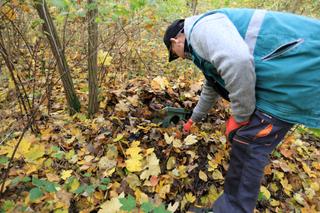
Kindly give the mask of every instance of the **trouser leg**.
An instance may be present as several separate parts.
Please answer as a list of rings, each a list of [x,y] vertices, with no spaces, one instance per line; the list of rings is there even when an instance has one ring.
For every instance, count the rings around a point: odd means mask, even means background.
[[[231,213],[253,212],[255,207],[260,188],[260,183],[264,173],[264,168],[269,162],[269,155],[280,142],[293,125],[270,116],[257,110],[252,116],[248,125],[240,128],[236,133],[232,141],[232,146],[230,158],[230,162],[224,185],[224,192],[216,201],[213,206],[214,213],[233,212]]]

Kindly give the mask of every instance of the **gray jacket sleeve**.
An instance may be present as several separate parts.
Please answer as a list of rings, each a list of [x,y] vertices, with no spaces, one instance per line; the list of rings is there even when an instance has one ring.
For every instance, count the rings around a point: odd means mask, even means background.
[[[193,30],[191,38],[191,45],[200,56],[214,65],[224,81],[226,89],[229,91],[229,96],[231,103],[232,114],[237,122],[248,121],[255,108],[255,84],[256,80],[253,57],[250,53],[247,45],[233,24],[226,15],[219,13],[205,17],[196,24]]]
[[[205,79],[204,84],[201,93],[200,98],[196,106],[193,111],[191,118],[194,122],[198,122],[202,120],[201,119],[205,117],[209,110],[211,109],[218,98],[219,96],[212,87],[208,85],[207,81]]]

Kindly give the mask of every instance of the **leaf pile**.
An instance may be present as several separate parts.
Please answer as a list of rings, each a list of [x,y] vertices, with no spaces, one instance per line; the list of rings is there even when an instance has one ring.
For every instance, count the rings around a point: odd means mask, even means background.
[[[159,111],[166,106],[181,107],[191,109],[195,106],[201,86],[201,82],[193,82],[183,77],[171,82],[160,76],[152,80],[137,78],[125,83],[120,83],[106,90],[106,100],[102,103],[104,111],[91,121],[85,115],[80,113],[70,118],[63,110],[57,110],[42,120],[39,126],[41,134],[37,136],[29,134],[22,140],[5,185],[6,189],[0,205],[4,212],[29,210],[37,212],[78,212],[139,212],[185,212],[191,205],[210,206],[223,190],[224,179],[228,166],[230,148],[224,136],[224,121],[228,110],[224,102],[220,102],[204,121],[192,127],[191,134],[187,136],[181,133],[181,123],[163,129],[159,123]],[[311,136],[294,132],[287,137],[282,145],[272,155],[272,162],[265,170],[265,176],[259,197],[258,210],[279,211],[292,211],[299,208],[303,212],[315,212],[320,210],[320,161],[319,140]],[[0,147],[0,168],[2,173],[8,162],[18,138],[14,135]]]

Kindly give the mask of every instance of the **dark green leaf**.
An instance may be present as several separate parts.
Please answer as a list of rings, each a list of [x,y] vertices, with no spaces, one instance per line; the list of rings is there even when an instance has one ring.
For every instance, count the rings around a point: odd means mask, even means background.
[[[129,194],[128,198],[120,198],[119,200],[122,205],[120,209],[123,210],[130,212],[136,207],[136,201],[134,197],[130,195]]]
[[[86,173],[82,176],[87,177],[91,177],[93,175],[90,173]]]
[[[151,212],[154,208],[153,204],[149,202],[144,202],[143,204],[142,202],[141,209],[146,213],[147,213]]]
[[[171,213],[171,212],[166,210],[164,205],[162,203],[161,205],[153,210],[154,213]]]
[[[40,188],[36,187],[32,189],[31,189],[29,193],[30,201],[33,201],[43,196],[43,194]]]
[[[32,179],[28,176],[24,177],[20,180],[25,183],[27,182],[30,182],[31,180]]]
[[[107,190],[107,186],[105,185],[99,185],[98,187],[99,189],[104,191]]]
[[[262,201],[262,200],[266,199],[262,192],[259,192],[258,197],[258,201]]]
[[[101,183],[106,184],[106,185],[110,183],[110,179],[108,178],[102,178],[101,181]]]
[[[11,182],[12,186],[14,186],[18,184],[21,180],[21,178],[19,177],[15,177]]]
[[[45,184],[44,180],[39,179],[34,177],[32,177],[32,184],[38,187],[44,187],[45,185]]]
[[[38,187],[43,189],[48,192],[55,192],[57,191],[55,186],[56,186],[55,184],[45,180],[40,179],[33,177],[32,180],[32,184]]]
[[[86,185],[82,185],[79,187],[78,188],[75,192],[77,194],[82,194],[86,188]]]
[[[274,151],[273,153],[273,157],[274,156],[278,158],[281,158],[281,153],[277,152],[279,151]]]
[[[54,183],[53,183],[46,181],[45,180],[45,185],[44,186],[46,191],[49,192],[56,192],[57,191]]]
[[[96,187],[94,185],[90,185],[86,187],[85,191],[89,196],[94,192]]]
[[[51,156],[55,158],[56,158],[60,160],[63,158],[64,154],[64,152],[58,152],[60,153],[56,153]]]

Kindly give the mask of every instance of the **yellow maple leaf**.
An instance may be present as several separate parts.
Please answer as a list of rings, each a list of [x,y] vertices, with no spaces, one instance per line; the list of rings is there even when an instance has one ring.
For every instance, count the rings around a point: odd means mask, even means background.
[[[158,176],[160,173],[159,159],[156,157],[155,153],[152,153],[149,157],[148,155],[146,159],[147,165],[144,167],[147,168],[147,169],[141,173],[140,178],[143,179],[147,179],[151,176]]]
[[[132,158],[125,161],[126,165],[126,168],[131,172],[138,172],[142,170],[142,165],[141,161],[137,159]]]
[[[79,179],[74,178],[71,183],[70,186],[70,190],[71,192],[75,192],[78,188],[80,185],[79,181],[77,180]]]
[[[63,170],[61,173],[61,177],[64,181],[65,180],[71,176],[72,172],[72,170]]]
[[[191,192],[186,194],[185,193],[185,198],[188,202],[193,203],[195,202],[196,198]]]
[[[308,175],[310,177],[316,178],[316,176],[313,171],[312,172],[310,168],[306,163],[302,162],[303,169]]]
[[[98,65],[102,65],[102,64],[106,66],[112,65],[111,64],[111,62],[113,58],[111,58],[113,57],[107,54],[109,53],[102,50],[99,50],[98,53]]]
[[[25,155],[26,160],[31,161],[33,161],[42,157],[45,153],[45,146],[42,144],[35,144]]]
[[[284,189],[284,192],[289,196],[291,196],[292,189],[292,185],[289,184],[287,179],[285,178],[280,181],[280,182]]]
[[[126,154],[130,157],[125,161],[126,164],[126,168],[131,172],[137,172],[142,170],[142,162],[143,156],[139,153],[142,151],[140,147],[139,146],[140,142],[138,141],[133,141],[130,148],[126,150]]]

